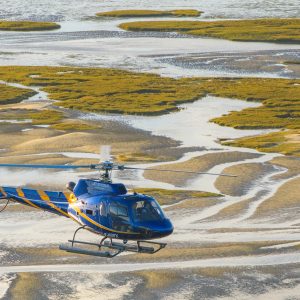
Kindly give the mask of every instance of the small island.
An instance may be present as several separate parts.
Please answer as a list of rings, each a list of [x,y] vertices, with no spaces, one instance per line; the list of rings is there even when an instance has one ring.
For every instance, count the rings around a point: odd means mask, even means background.
[[[12,21],[0,20],[0,30],[7,31],[35,31],[50,30],[59,29],[61,26],[59,24],[52,22],[45,22],[25,21]]]
[[[267,42],[290,43],[300,43],[300,19],[284,19],[274,18],[272,19],[235,20],[213,21],[146,21],[122,23],[119,27],[125,30],[134,31],[150,31],[171,32],[175,32],[192,35],[194,36],[218,38],[236,41],[254,41]]]
[[[105,17],[120,18],[141,17],[197,17],[201,15],[202,11],[195,10],[191,9],[187,10],[117,10],[105,12],[100,12],[96,14],[99,17]]]

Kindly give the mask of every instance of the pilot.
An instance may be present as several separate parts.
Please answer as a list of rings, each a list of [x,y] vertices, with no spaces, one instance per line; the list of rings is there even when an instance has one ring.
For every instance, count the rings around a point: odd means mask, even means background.
[[[68,184],[67,182],[66,188],[72,192],[73,192],[76,184],[73,182],[69,182]]]

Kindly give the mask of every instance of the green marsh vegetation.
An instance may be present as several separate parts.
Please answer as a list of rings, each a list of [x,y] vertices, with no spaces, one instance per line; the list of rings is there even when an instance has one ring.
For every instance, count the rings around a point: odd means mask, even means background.
[[[151,162],[156,162],[160,160],[156,157],[155,156],[144,153],[136,152],[132,152],[134,153],[125,153],[117,155],[117,158],[118,162],[122,163],[127,162],[140,162],[138,161],[146,162],[144,161]]]
[[[29,89],[25,89],[9,86],[4,84],[0,84],[0,105],[11,104],[18,103],[22,101],[23,100],[35,95],[37,93],[34,91]]]
[[[178,190],[169,190],[153,188],[139,188],[134,190],[136,191],[136,192],[144,194],[150,194],[155,198],[156,198],[161,205],[169,205],[177,203],[183,200],[190,199],[199,199],[201,202],[201,198],[218,197],[222,196],[219,194],[212,193],[208,192],[194,191]]]
[[[282,63],[289,65],[294,65],[292,64],[299,65],[300,65],[300,61],[285,61]]]
[[[155,74],[137,73],[112,69],[86,68],[50,67],[16,67],[0,67],[0,79],[9,82],[16,82],[28,85],[42,86],[44,91],[49,93],[50,98],[59,101],[55,104],[66,108],[90,112],[102,112],[128,114],[142,114],[155,115],[178,110],[177,104],[196,100],[202,95],[196,85],[193,90],[190,82],[184,79],[179,81],[171,78],[163,78]],[[40,75],[33,77],[30,75]]]
[[[258,107],[245,109],[238,112],[232,112],[214,119],[212,121],[224,126],[228,126],[241,129],[254,129],[261,128],[284,129],[285,131],[269,136],[261,136],[262,139],[267,138],[266,143],[263,147],[259,137],[247,142],[248,147],[273,151],[278,150],[283,153],[291,148],[294,155],[300,152],[300,142],[295,138],[291,141],[288,134],[292,133],[297,136],[300,129],[300,79],[238,78],[181,78],[177,79],[164,77],[153,74],[131,72],[113,69],[87,68],[55,67],[39,67],[5,66],[0,68],[0,80],[20,83],[27,86],[41,86],[44,91],[48,93],[50,98],[57,101],[54,105],[66,108],[89,112],[149,115],[158,115],[179,110],[178,105],[184,103],[195,101],[209,94],[216,96],[234,99],[239,99],[261,103]],[[0,99],[5,99],[4,92],[0,89]],[[246,144],[245,139],[232,142]],[[58,123],[59,116],[58,119],[49,124]]]
[[[46,110],[37,111],[27,114],[28,119],[32,119],[32,124],[35,125],[46,125],[55,124],[63,119],[63,113],[58,111],[46,109]]]
[[[259,150],[257,151],[266,152],[277,152],[286,155],[300,156],[300,130],[283,130],[278,132],[274,132],[253,137],[248,137],[237,139],[233,141],[228,141],[222,144],[239,147],[252,148]]]
[[[217,38],[239,41],[262,41],[288,43],[300,43],[300,19],[280,19],[275,18],[271,19],[239,20],[210,21],[212,22],[198,21],[152,21],[130,22],[119,24],[121,29],[133,31],[162,31],[183,33],[197,36]]]
[[[24,21],[12,21],[0,20],[0,30],[9,31],[35,31],[50,30],[59,29],[60,25],[56,23],[50,22],[44,22]]]
[[[72,121],[66,119],[66,117],[62,112],[51,109],[36,110],[32,109],[2,109],[0,112],[0,119],[5,120],[16,120],[20,121],[25,120],[31,120],[32,125],[51,125],[50,128],[61,131],[83,131],[100,129],[102,127],[99,125],[97,126],[88,124],[81,121],[76,120]]]
[[[72,121],[74,122],[64,122],[58,123],[51,125],[51,128],[62,131],[84,131],[100,129],[102,127],[98,126],[95,126],[77,121]]]
[[[100,12],[96,14],[99,17],[127,17],[125,18],[132,17],[163,17],[168,16],[173,17],[171,16],[178,17],[196,17],[200,16],[202,12],[197,10],[189,9],[183,9],[181,10],[117,10],[105,12]]]

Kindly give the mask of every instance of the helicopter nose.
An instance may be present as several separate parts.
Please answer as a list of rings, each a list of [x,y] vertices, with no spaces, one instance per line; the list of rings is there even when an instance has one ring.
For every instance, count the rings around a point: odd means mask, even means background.
[[[170,220],[166,219],[160,226],[154,226],[149,232],[152,238],[159,238],[168,236],[173,233],[174,228]]]

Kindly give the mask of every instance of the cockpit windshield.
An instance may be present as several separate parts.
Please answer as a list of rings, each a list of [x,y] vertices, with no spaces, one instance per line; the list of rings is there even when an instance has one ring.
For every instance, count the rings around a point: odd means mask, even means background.
[[[165,218],[165,216],[163,212],[155,200],[151,199],[146,199],[144,200],[140,200],[136,202],[132,205],[133,213],[133,217],[135,222],[143,222],[156,221],[160,221]]]

